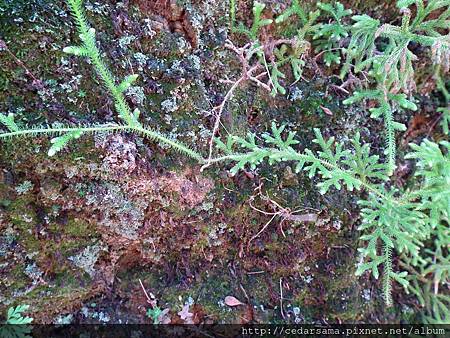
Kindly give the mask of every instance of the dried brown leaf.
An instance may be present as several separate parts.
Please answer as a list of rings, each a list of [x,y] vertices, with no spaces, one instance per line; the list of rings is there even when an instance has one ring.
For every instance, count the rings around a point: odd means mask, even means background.
[[[182,320],[184,320],[187,324],[192,323],[193,323],[192,321],[193,313],[189,312],[189,304],[185,304],[180,312],[178,312],[178,314]]]
[[[328,108],[321,106],[320,106],[324,112],[328,115],[332,116],[333,114],[333,112]]]
[[[242,305],[244,305],[244,303],[243,303],[233,296],[226,296],[225,299],[225,304],[231,307]]]

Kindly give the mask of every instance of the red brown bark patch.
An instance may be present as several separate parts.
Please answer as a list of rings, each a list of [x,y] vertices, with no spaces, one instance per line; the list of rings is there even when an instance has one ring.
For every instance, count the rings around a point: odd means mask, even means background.
[[[141,12],[156,16],[162,17],[167,23],[171,31],[183,34],[190,43],[192,48],[196,48],[198,44],[197,34],[190,21],[188,13],[185,9],[178,6],[175,0],[133,0],[132,2],[138,6]]]

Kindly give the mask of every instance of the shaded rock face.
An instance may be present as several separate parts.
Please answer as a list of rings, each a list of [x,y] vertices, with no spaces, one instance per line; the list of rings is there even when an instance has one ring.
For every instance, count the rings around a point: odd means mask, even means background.
[[[180,33],[186,38],[194,49],[198,47],[198,39],[196,31],[193,26],[188,13],[185,9],[177,5],[176,0],[158,0],[154,1],[140,0],[131,0],[131,3],[136,4],[144,15],[152,16],[156,18],[166,27],[171,31]]]
[[[139,280],[155,294],[160,308],[170,308],[175,323],[191,296],[197,302],[193,317],[196,321],[206,317],[215,322],[272,322],[281,318],[279,307],[281,284],[286,300],[285,317],[292,322],[319,322],[323,319],[357,321],[372,317],[383,319],[375,290],[370,303],[361,301],[360,292],[369,288],[367,280],[354,278],[357,214],[353,204],[339,193],[321,198],[310,179],[294,174],[289,164],[273,165],[229,175],[229,164],[200,173],[200,166],[164,148],[134,135],[115,134],[88,136],[81,139],[54,158],[47,158],[48,141],[44,138],[2,144],[0,154],[0,314],[16,302],[30,305],[36,322],[50,323],[69,314],[77,322],[95,322],[107,317],[112,321],[145,322],[147,302]],[[206,154],[214,120],[211,108],[221,102],[228,89],[220,80],[239,77],[240,65],[223,47],[228,31],[228,3],[224,1],[131,0],[120,2],[87,2],[87,16],[99,34],[99,41],[117,78],[136,72],[141,77],[127,97],[131,106],[141,108],[143,121]],[[5,41],[45,85],[41,88],[30,88],[27,77],[16,63],[0,51],[0,111],[15,111],[23,121],[79,123],[114,121],[114,106],[85,61],[61,54],[68,41],[78,39],[62,2],[31,1],[0,22]],[[287,96],[274,98],[246,83],[238,90],[222,116],[226,132],[244,136],[249,130],[261,135],[275,120],[298,132],[302,145],[311,147],[312,127],[322,127],[325,134],[348,138],[367,116],[355,107],[343,108],[339,95],[329,90],[326,76],[318,76],[309,64],[305,72],[309,81],[296,83],[286,78]],[[258,194],[258,190],[291,210],[312,207],[312,222],[297,223],[284,217],[272,218],[254,208],[270,213],[278,211],[272,202]],[[245,22],[251,21],[251,1],[238,1],[238,17]],[[232,294],[249,305],[232,311],[224,305],[223,298]],[[35,18],[35,13],[52,21],[52,33]],[[32,182],[31,189],[19,193],[16,188],[25,181]],[[281,1],[265,1],[269,6],[286,5]],[[324,114],[321,106],[328,107],[334,115]],[[366,127],[361,134],[371,137]]]

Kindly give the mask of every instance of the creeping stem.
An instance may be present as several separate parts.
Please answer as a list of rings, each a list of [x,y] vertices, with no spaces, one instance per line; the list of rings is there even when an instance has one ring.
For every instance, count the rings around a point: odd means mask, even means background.
[[[376,195],[380,198],[384,200],[391,199],[381,192],[381,191],[352,173],[351,171],[343,169],[336,165],[311,155],[299,153],[294,150],[283,150],[268,148],[258,148],[258,152],[266,152],[268,156],[272,156],[278,158],[283,158],[284,160],[303,161],[311,163],[319,163],[328,168],[350,175],[355,179],[368,191]],[[247,157],[248,155],[245,153],[236,153],[214,158],[209,160],[209,163],[217,163],[225,161],[238,161]],[[400,200],[392,200],[396,204],[401,204]]]

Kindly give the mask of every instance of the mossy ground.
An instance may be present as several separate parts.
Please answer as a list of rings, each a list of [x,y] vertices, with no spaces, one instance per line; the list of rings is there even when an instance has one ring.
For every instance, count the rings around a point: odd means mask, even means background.
[[[322,197],[307,177],[293,175],[289,165],[263,166],[256,172],[241,172],[232,178],[224,167],[212,167],[202,174],[196,164],[138,137],[122,135],[115,137],[87,137],[73,144],[56,158],[47,158],[48,140],[42,138],[13,140],[2,143],[0,154],[1,179],[0,184],[0,314],[14,304],[30,304],[35,322],[149,322],[145,315],[148,304],[138,280],[154,295],[159,307],[169,309],[173,318],[190,301],[197,320],[208,322],[382,322],[399,320],[400,312],[385,312],[377,281],[355,277],[358,213],[351,195],[339,191]],[[133,72],[141,75],[134,89],[127,97],[132,107],[140,107],[146,122],[205,153],[213,120],[207,113],[220,101],[227,89],[219,80],[227,73],[232,79],[239,71],[239,64],[222,48],[227,32],[226,2],[206,2],[184,1],[179,5],[189,13],[199,45],[193,48],[185,31],[169,28],[168,19],[155,13],[142,11],[138,1],[130,1],[128,7],[108,2],[87,2],[87,13],[114,73],[121,77]],[[23,61],[37,82],[5,51],[0,51],[0,112],[15,112],[22,124],[107,122],[115,119],[113,104],[86,61],[62,54],[62,48],[79,41],[64,2],[35,0],[4,7],[0,14],[0,37],[16,57]],[[314,127],[320,127],[325,134],[347,139],[359,127],[365,139],[383,147],[376,131],[382,131],[382,124],[368,119],[367,113],[354,107],[344,109],[340,95],[329,90],[330,80],[325,76],[312,76],[309,82],[301,81],[290,88],[287,96],[274,98],[248,85],[238,90],[223,118],[224,125],[232,134],[244,134],[249,130],[263,133],[273,121],[286,123],[289,129],[298,131],[301,142],[310,146]],[[266,195],[288,208],[315,208],[319,221],[314,224],[297,224],[278,216],[255,240],[249,241],[271,218],[250,208],[249,200],[260,185]],[[234,296],[247,305],[231,308],[224,303],[225,296]],[[272,211],[270,203],[256,196],[254,203],[260,209]],[[29,191],[19,193],[16,188],[26,180],[33,184]],[[322,107],[330,109],[334,115],[327,115]],[[239,12],[239,16],[250,17],[249,13]],[[251,8],[240,1],[240,8]]]

